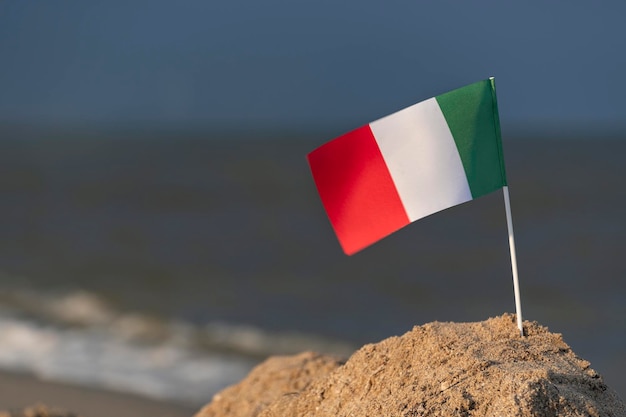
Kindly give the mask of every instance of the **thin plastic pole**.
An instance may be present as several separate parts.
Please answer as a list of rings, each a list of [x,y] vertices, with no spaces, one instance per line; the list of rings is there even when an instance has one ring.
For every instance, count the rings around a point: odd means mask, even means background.
[[[517,323],[517,327],[519,328],[521,336],[524,336],[522,320],[521,298],[520,295],[518,273],[513,229],[508,186],[504,186],[503,189],[504,198],[508,231],[509,243],[513,278],[515,299]]]

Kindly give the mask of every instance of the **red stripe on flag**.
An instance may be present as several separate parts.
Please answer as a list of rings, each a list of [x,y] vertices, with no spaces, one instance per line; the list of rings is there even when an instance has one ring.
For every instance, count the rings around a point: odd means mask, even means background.
[[[312,151],[307,157],[318,191],[331,223],[345,253],[350,255],[379,240],[409,223],[408,217],[369,125],[366,125],[333,140]]]

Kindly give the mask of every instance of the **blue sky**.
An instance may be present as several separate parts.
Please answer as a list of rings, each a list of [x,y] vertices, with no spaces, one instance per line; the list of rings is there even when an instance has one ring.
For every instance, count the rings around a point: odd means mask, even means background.
[[[253,0],[215,1],[75,1],[6,1],[0,3],[0,122],[48,125],[228,128],[317,128],[350,129],[427,98],[492,75],[496,77],[503,130],[570,133],[584,131],[626,131],[626,30],[622,20],[626,14],[626,1],[421,1],[327,0],[309,1]]]

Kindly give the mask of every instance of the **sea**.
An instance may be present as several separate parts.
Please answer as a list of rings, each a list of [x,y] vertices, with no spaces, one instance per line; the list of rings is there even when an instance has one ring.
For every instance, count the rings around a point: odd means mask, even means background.
[[[505,209],[501,190],[411,224],[352,257],[343,254],[321,204],[306,161],[306,153],[343,132],[255,131],[215,132],[68,129],[36,130],[10,127],[0,130],[0,370],[31,374],[43,379],[123,391],[192,406],[202,406],[219,390],[239,380],[266,357],[310,350],[347,357],[362,345],[405,333],[417,325],[435,321],[480,321],[515,310]],[[606,383],[626,399],[626,135],[598,136],[583,134],[572,137],[521,135],[503,140],[513,217],[524,319],[536,321],[557,333],[604,378]]]

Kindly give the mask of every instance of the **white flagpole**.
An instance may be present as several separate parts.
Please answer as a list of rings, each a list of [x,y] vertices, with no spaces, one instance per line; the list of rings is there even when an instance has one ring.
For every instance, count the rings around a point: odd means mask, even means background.
[[[521,299],[520,295],[518,275],[516,255],[511,212],[508,186],[504,186],[503,189],[507,222],[509,242],[513,278],[515,299],[517,323],[521,336],[524,336],[522,321]]]

